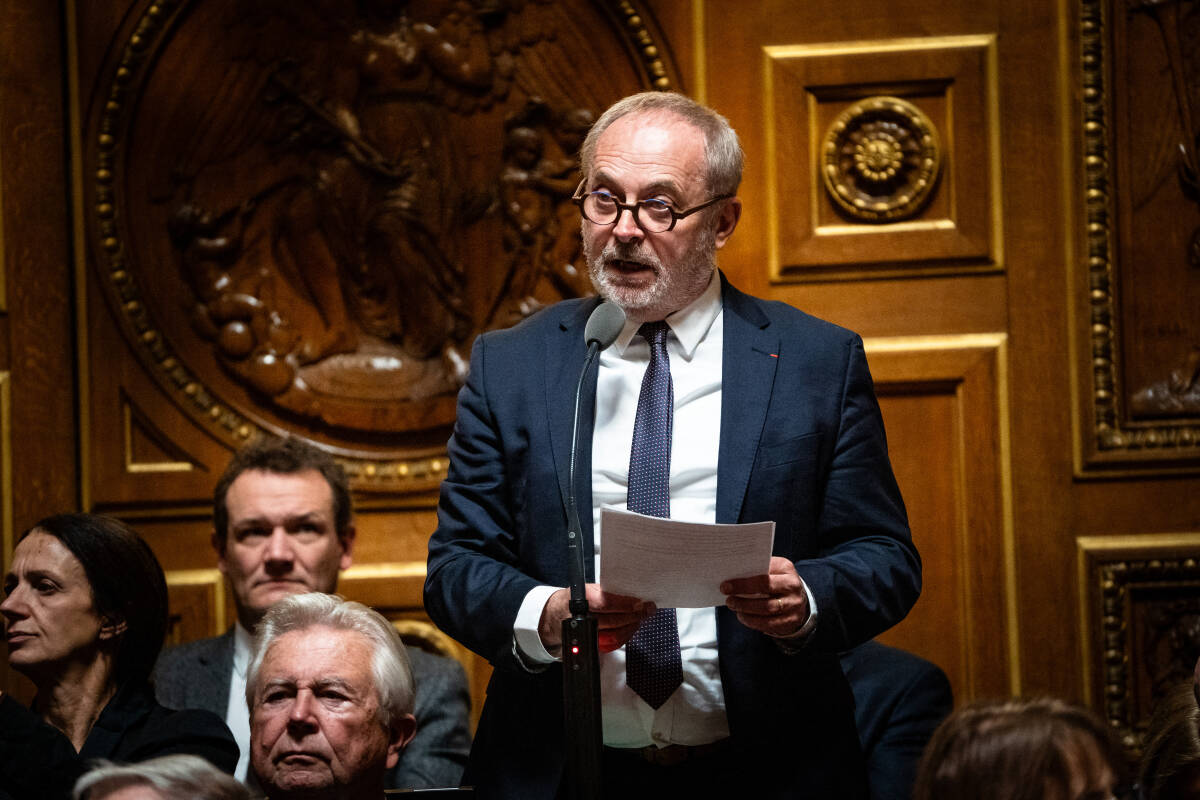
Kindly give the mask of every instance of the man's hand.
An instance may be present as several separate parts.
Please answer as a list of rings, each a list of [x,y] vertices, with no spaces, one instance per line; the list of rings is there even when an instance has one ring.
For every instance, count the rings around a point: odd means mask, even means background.
[[[632,636],[641,622],[656,611],[654,604],[631,597],[604,592],[599,585],[588,583],[586,587],[586,596],[591,614],[597,619],[598,637],[598,647],[601,652],[610,652],[624,645]],[[549,653],[557,658],[561,656],[561,644],[562,622],[571,617],[569,606],[570,595],[568,589],[560,589],[551,596],[542,612],[538,630],[543,645]]]
[[[810,616],[807,592],[791,561],[783,557],[772,556],[768,574],[726,581],[719,588],[727,596],[726,605],[735,612],[740,622],[750,628],[775,637],[787,637],[797,633]]]

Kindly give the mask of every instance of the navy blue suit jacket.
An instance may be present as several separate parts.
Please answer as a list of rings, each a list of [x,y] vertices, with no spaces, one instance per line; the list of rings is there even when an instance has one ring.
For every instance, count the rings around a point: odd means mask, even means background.
[[[771,784],[756,788],[756,797],[855,797],[864,792],[862,759],[853,720],[853,700],[838,662],[838,653],[899,622],[920,594],[920,564],[887,455],[884,431],[859,336],[780,303],[758,300],[733,289],[722,276],[724,317],[723,385],[716,516],[718,522],[776,521],[774,553],[790,558],[816,598],[820,622],[801,650],[787,653],[775,640],[742,626],[727,608],[717,608],[720,669],[731,736],[749,775],[763,775]],[[449,450],[450,468],[440,496],[438,529],[431,538],[425,594],[426,610],[440,627],[491,662],[495,668],[464,782],[477,784],[483,797],[553,798],[564,766],[561,668],[529,673],[513,653],[513,623],[524,596],[537,584],[567,586],[566,499],[575,387],[585,352],[583,329],[597,299],[561,302],[511,329],[484,334],[475,344]],[[575,490],[580,509],[591,509],[590,445],[597,373],[593,368],[584,387],[581,442]],[[591,513],[582,514],[586,552],[592,548]]]
[[[867,763],[871,800],[910,800],[920,757],[936,729],[953,709],[953,694],[948,678],[937,665],[906,651],[870,641],[842,654],[841,663],[855,698],[857,727]]]

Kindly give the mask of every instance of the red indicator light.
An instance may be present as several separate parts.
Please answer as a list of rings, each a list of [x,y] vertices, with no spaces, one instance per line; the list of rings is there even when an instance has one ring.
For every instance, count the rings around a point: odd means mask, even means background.
[[[574,646],[571,648],[573,654],[578,654],[579,650],[578,646]]]

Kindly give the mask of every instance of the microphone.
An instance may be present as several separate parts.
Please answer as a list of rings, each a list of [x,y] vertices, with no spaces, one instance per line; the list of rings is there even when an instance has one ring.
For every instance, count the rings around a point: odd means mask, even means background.
[[[575,495],[575,468],[578,446],[580,396],[584,379],[596,355],[614,342],[625,324],[626,315],[623,309],[615,304],[605,301],[592,311],[585,326],[584,336],[588,349],[576,388],[573,428],[568,477],[568,537],[569,559],[568,563],[571,595],[570,608],[573,615],[587,615],[588,610],[585,592],[586,574],[580,522]]]
[[[566,731],[568,735],[567,771],[571,797],[575,800],[598,800],[601,796],[602,729],[596,619],[590,614],[586,597],[586,577],[585,558],[592,556],[584,552],[581,526],[575,493],[575,471],[579,434],[580,400],[584,379],[597,354],[611,345],[620,333],[626,321],[626,314],[619,306],[606,301],[597,306],[588,319],[584,333],[587,351],[576,388],[574,417],[568,475],[568,562],[571,617],[562,622],[563,682]]]
[[[620,333],[626,321],[626,314],[619,306],[607,301],[602,303],[592,312],[585,326],[584,337],[590,351],[593,344],[597,345],[597,350],[602,351],[611,345]]]

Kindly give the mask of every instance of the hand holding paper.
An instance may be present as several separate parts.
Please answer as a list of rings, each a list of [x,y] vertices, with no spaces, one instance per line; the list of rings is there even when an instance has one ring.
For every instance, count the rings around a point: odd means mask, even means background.
[[[768,574],[775,525],[772,521],[746,524],[711,524],[679,522],[605,507],[601,511],[601,558],[599,579],[604,591],[642,599],[662,608],[697,608],[725,605],[726,597],[720,589],[724,581]]]

